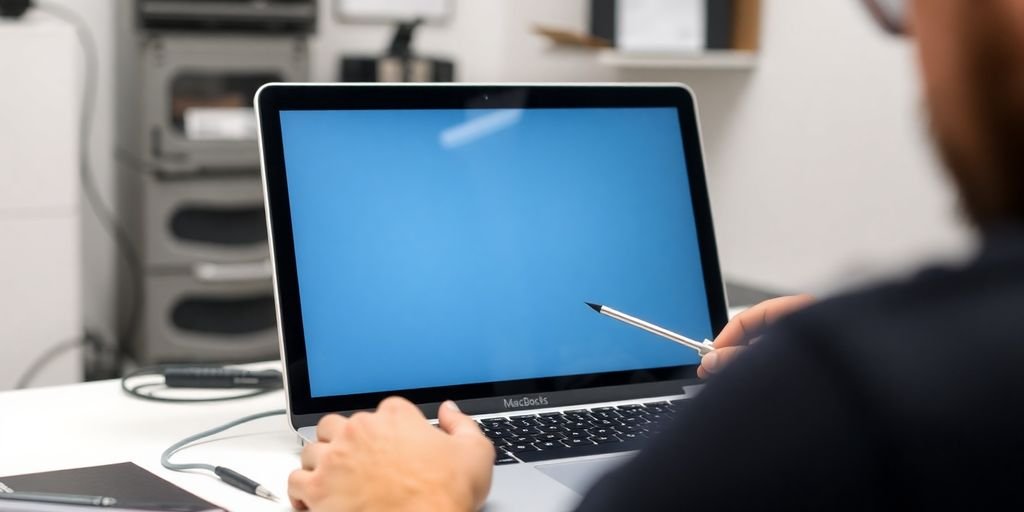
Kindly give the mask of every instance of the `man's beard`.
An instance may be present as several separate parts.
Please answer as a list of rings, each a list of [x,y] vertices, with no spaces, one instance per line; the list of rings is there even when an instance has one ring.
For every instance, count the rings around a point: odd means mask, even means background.
[[[933,112],[929,117],[932,136],[946,165],[960,192],[961,206],[974,225],[984,228],[997,224],[1024,220],[1024,49],[1016,39],[1011,26],[997,8],[972,5],[969,10],[963,45],[967,45],[967,61],[964,79],[966,93],[963,101],[976,122],[978,147],[969,147],[966,141],[954,139],[951,130],[945,130]]]

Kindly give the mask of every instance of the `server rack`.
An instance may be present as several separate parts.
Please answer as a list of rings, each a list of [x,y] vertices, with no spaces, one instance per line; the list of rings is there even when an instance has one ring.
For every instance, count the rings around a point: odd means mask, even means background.
[[[119,327],[135,322],[135,330],[124,339],[112,342],[120,353],[138,365],[181,362],[241,362],[278,358],[276,323],[252,100],[256,88],[269,81],[308,81],[309,60],[307,38],[315,23],[315,0],[234,0],[228,1],[140,0],[123,5],[118,15],[117,62],[117,157],[116,184],[118,217],[125,226],[140,272],[132,272],[132,265],[118,265],[114,320]]]

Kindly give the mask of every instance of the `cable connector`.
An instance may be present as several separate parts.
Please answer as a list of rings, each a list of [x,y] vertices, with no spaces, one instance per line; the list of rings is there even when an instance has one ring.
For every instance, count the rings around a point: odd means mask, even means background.
[[[273,370],[253,371],[231,368],[195,366],[197,367],[169,367],[164,370],[165,385],[170,388],[196,388],[219,389],[251,388],[260,389],[277,389],[282,387],[282,378],[280,372]]]

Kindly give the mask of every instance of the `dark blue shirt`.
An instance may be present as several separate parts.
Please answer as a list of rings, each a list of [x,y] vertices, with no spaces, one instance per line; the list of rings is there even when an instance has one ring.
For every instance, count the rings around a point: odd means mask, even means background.
[[[713,378],[678,421],[629,463],[599,482],[580,505],[580,511],[691,510],[1024,510],[1024,227],[1006,227],[989,232],[979,256],[963,267],[930,269],[910,279],[824,301],[784,320],[719,375]]]

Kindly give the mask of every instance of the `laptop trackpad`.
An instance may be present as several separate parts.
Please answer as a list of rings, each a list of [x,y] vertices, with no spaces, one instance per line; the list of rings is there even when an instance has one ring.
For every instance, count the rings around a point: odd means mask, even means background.
[[[583,495],[601,477],[625,462],[629,459],[631,455],[621,455],[612,457],[582,461],[546,464],[535,466],[538,470],[569,488],[578,494]]]

